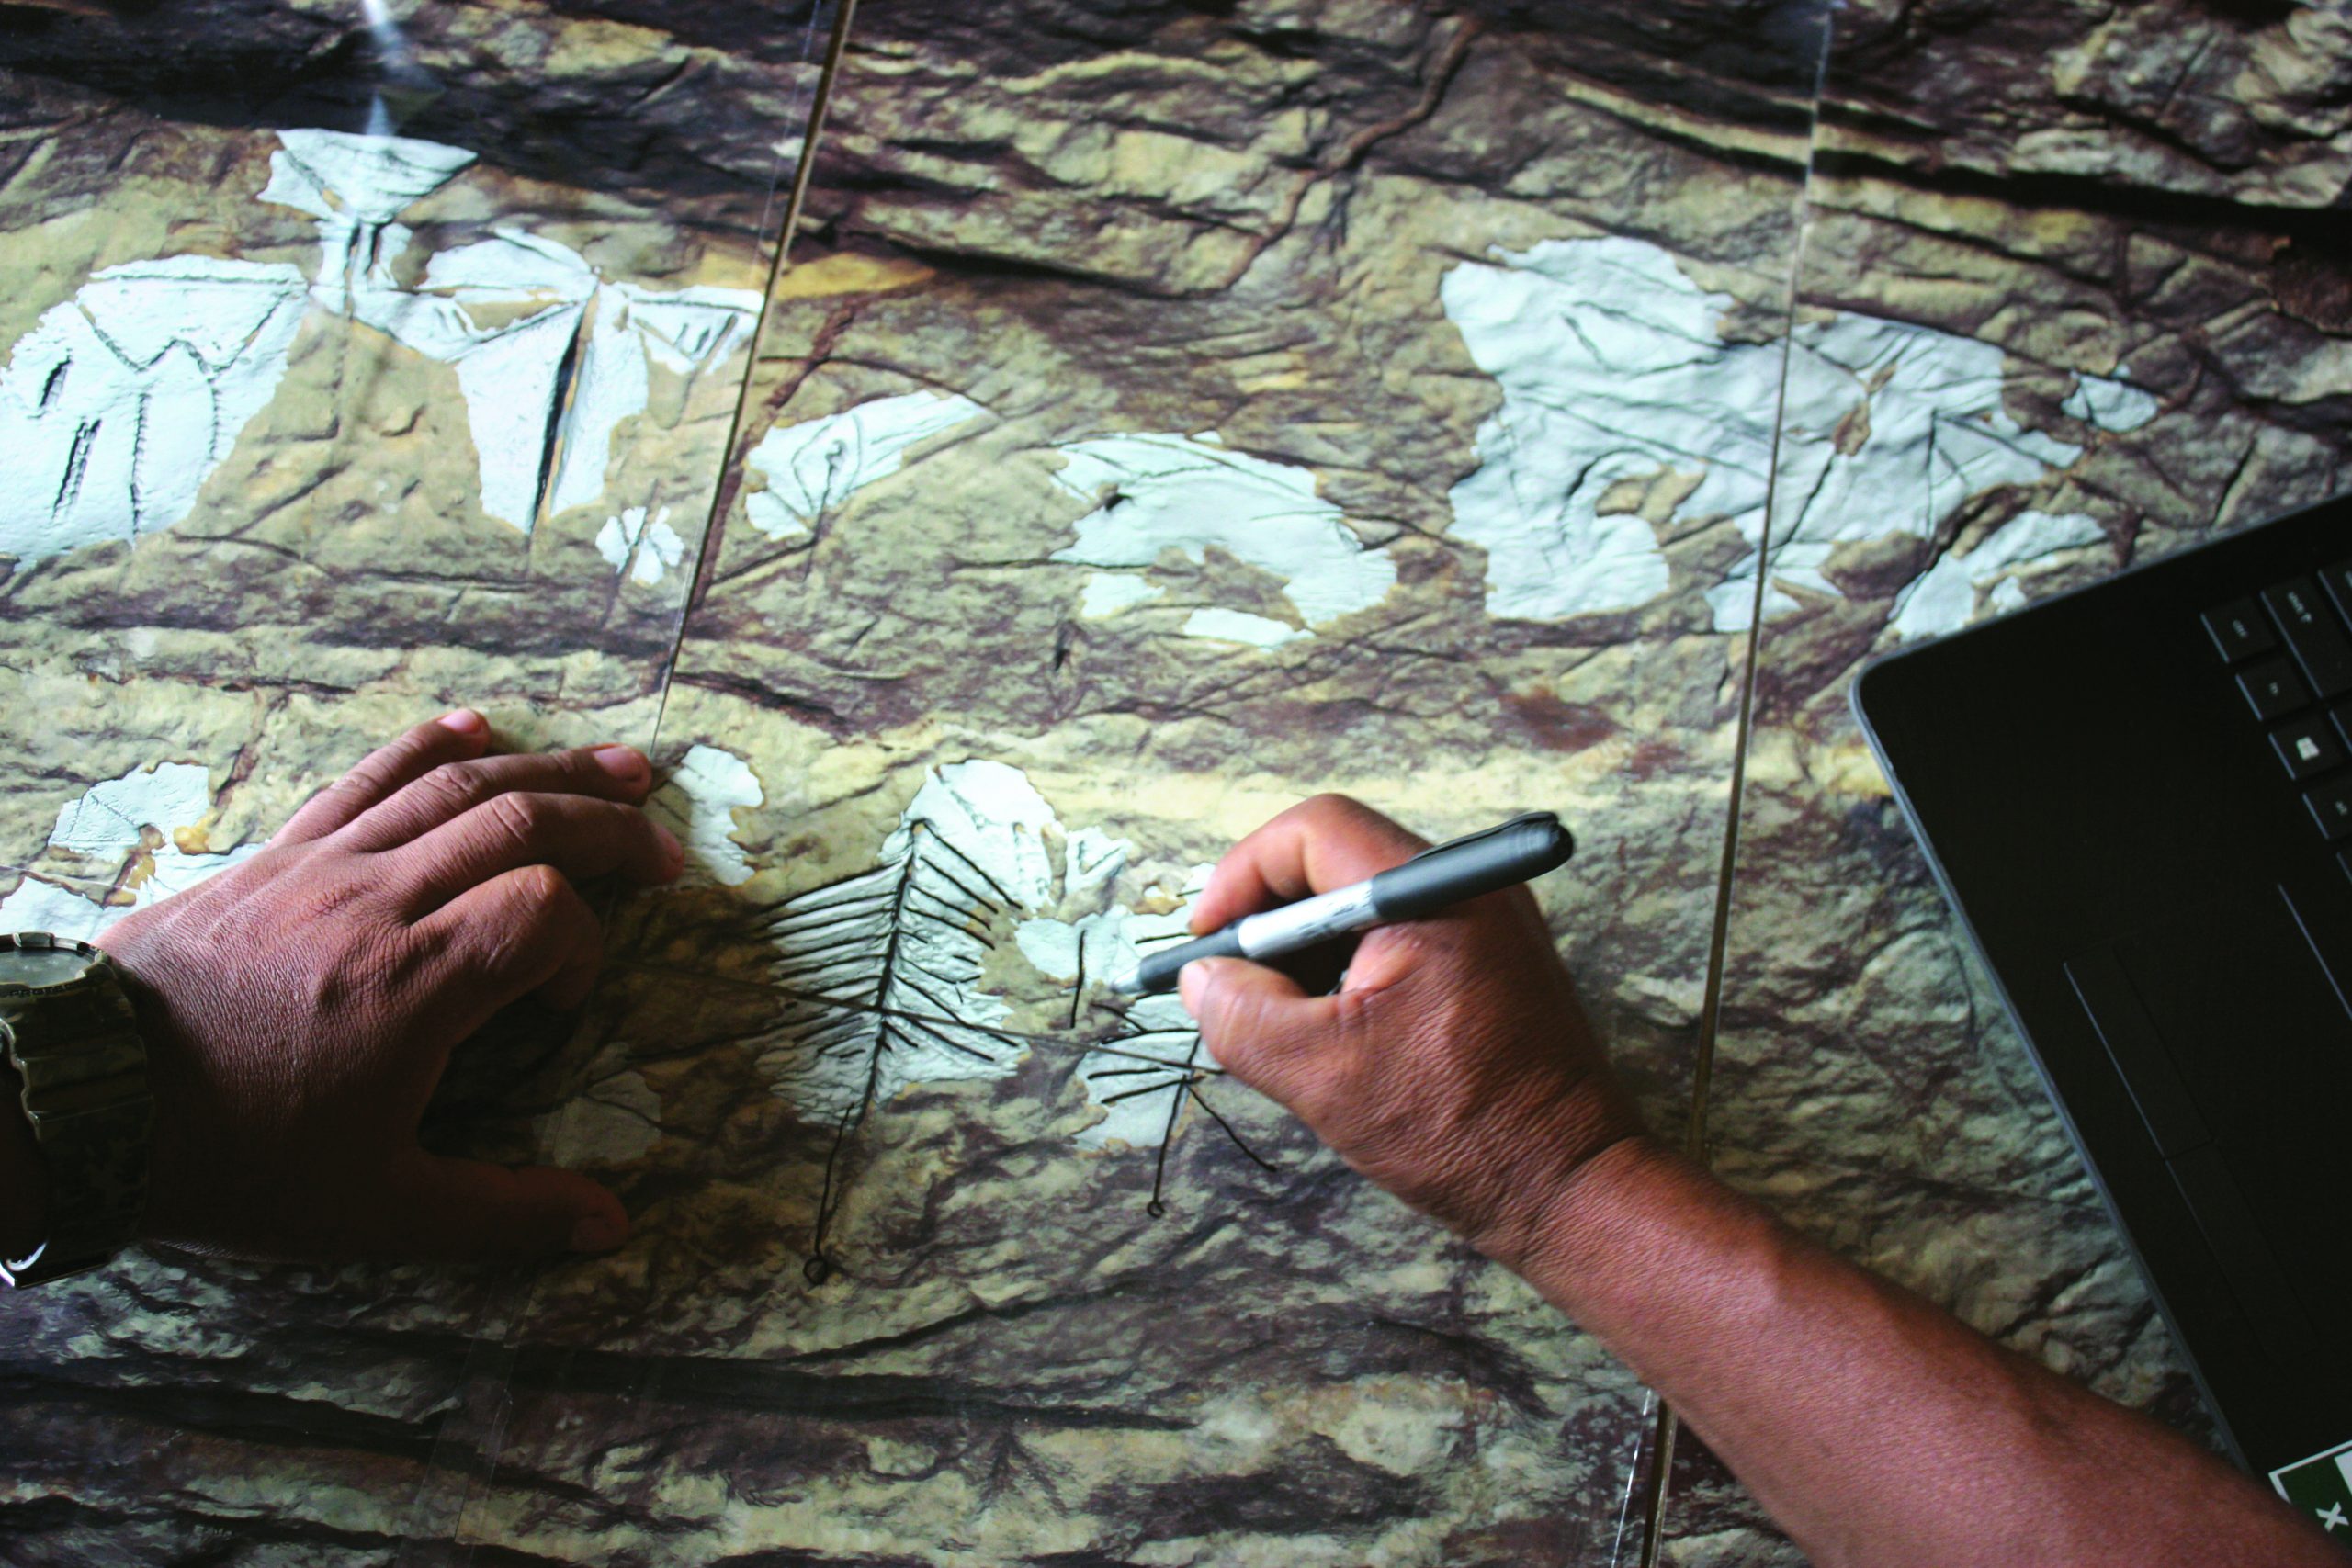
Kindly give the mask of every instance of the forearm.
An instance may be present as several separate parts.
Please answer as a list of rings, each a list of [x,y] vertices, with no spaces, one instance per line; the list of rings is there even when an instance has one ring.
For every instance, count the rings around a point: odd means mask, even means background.
[[[1916,1296],[1838,1258],[1685,1161],[1644,1138],[1617,1145],[1573,1174],[1527,1230],[1495,1249],[1498,1257],[1618,1352],[1681,1414],[1816,1562],[1935,1564],[2039,1562],[2342,1564],[2342,1558],[2245,1477],[2169,1431],[1997,1347]]]

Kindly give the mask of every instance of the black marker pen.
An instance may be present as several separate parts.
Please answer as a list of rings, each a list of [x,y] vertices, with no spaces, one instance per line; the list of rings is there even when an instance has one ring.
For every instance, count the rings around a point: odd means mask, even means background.
[[[1217,932],[1145,957],[1136,968],[1111,982],[1114,991],[1133,995],[1173,990],[1182,966],[1194,960],[1216,957],[1261,959],[1291,953],[1343,933],[1418,919],[1491,891],[1530,880],[1567,862],[1574,851],[1573,838],[1554,813],[1524,814],[1498,826],[1435,847],[1365,881],[1243,918]]]

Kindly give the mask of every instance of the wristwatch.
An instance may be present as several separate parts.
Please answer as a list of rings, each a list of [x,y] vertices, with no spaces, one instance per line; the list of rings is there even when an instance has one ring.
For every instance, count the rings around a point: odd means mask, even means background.
[[[47,1173],[47,1240],[27,1259],[0,1261],[0,1280],[14,1288],[40,1283],[102,1266],[138,1235],[145,1206],[153,1109],[145,1047],[138,1032],[134,1010],[112,960],[92,945],[42,932],[0,936],[0,1046],[18,1079],[21,1103]]]

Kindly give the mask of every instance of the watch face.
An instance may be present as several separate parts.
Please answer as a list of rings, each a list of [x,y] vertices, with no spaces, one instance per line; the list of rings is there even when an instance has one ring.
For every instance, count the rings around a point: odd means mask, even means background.
[[[13,949],[0,946],[0,985],[40,988],[68,982],[84,974],[96,959],[80,951],[58,949]]]

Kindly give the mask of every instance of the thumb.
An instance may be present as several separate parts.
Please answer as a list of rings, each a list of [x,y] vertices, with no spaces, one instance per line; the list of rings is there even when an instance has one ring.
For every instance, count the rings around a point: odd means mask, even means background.
[[[618,1199],[600,1184],[578,1172],[548,1167],[508,1168],[481,1161],[420,1155],[396,1186],[395,1200],[406,1212],[399,1223],[414,1255],[458,1258],[534,1256],[561,1251],[605,1252],[618,1247],[629,1234],[629,1220]]]
[[[1243,959],[1216,958],[1189,963],[1178,976],[1181,1000],[1200,1026],[1204,1043],[1219,1066],[1250,1086],[1288,1104],[1282,1089],[1292,1065],[1329,1034],[1335,998],[1309,997],[1290,976]]]

